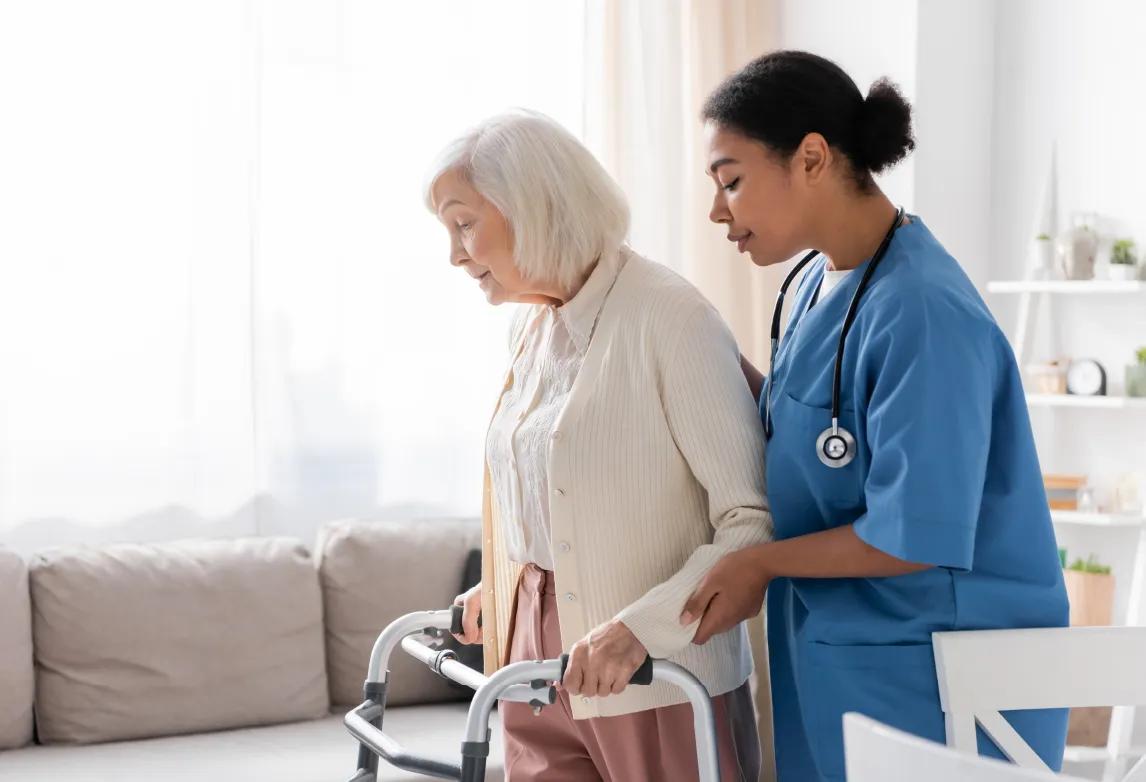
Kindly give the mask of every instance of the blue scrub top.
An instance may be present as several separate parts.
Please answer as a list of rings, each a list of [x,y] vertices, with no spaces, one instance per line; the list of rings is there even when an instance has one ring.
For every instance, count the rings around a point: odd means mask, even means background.
[[[934,631],[1066,626],[1069,614],[1061,568],[1020,376],[1011,347],[967,276],[919,219],[914,217],[898,230],[867,288],[846,341],[842,370],[841,424],[855,436],[858,456],[846,467],[832,470],[818,461],[815,439],[831,422],[832,375],[841,326],[866,264],[856,269],[813,306],[827,260],[814,260],[801,283],[771,377],[773,434],[767,449],[767,485],[778,540],[851,524],[862,541],[900,559],[937,566],[922,572],[890,578],[850,579],[776,579],[767,595],[777,765],[780,781],[843,780],[842,714],[854,710],[926,738],[945,741],[930,635]],[[1006,717],[1052,768],[1060,769],[1066,730],[1066,710],[1007,712]],[[998,756],[998,751],[980,731],[981,751]]]

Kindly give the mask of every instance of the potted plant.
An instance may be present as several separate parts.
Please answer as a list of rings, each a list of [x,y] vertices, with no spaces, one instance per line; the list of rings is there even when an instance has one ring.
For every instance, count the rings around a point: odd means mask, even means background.
[[[1111,625],[1114,593],[1114,578],[1111,574],[1109,566],[1099,564],[1092,555],[1085,560],[1077,558],[1063,571],[1069,602],[1070,626],[1106,626]],[[1106,746],[1108,738],[1112,711],[1110,707],[1072,708],[1069,717],[1067,743],[1076,746]]]
[[[1132,397],[1146,397],[1146,347],[1140,347],[1136,352],[1137,363],[1127,366],[1125,379],[1126,395]]]
[[[1070,622],[1072,626],[1106,626],[1111,623],[1113,603],[1114,581],[1110,567],[1098,563],[1092,555],[1085,560],[1077,557],[1066,569],[1064,574],[1070,605]]]
[[[1042,280],[1058,279],[1062,276],[1056,261],[1054,241],[1051,236],[1046,233],[1040,233],[1035,238],[1033,245],[1031,263],[1031,279]]]
[[[1129,239],[1121,239],[1114,242],[1111,253],[1110,260],[1109,275],[1111,280],[1128,281],[1135,280],[1138,274],[1134,240]]]

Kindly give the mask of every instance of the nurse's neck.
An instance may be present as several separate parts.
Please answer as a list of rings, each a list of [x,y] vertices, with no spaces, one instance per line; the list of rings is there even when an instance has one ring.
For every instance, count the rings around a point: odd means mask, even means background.
[[[835,209],[825,210],[826,219],[819,233],[819,242],[815,246],[828,257],[828,270],[849,270],[857,267],[872,257],[885,236],[895,216],[897,207],[877,188],[872,194],[846,197]]]

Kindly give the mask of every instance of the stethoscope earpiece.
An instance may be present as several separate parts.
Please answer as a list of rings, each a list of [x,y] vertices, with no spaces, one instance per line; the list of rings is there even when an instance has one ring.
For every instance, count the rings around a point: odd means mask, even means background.
[[[856,316],[859,301],[876,269],[886,253],[895,232],[903,220],[904,210],[900,206],[896,212],[895,219],[872,258],[860,281],[849,305],[841,330],[835,360],[833,379],[831,416],[833,425],[820,434],[816,442],[817,457],[828,468],[841,468],[851,463],[856,456],[856,441],[851,433],[838,425],[841,407],[841,374],[846,337]],[[819,252],[814,250],[805,255],[787,275],[779,290],[771,324],[771,357],[769,373],[775,368],[779,338],[781,312],[786,292],[797,275]],[[772,381],[769,377],[766,389],[764,427],[766,437],[770,439],[773,433],[771,409]]]

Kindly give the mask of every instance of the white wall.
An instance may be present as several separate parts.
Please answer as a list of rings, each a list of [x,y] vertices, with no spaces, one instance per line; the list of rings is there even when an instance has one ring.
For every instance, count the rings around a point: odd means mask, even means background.
[[[1013,0],[998,6],[993,136],[995,152],[992,170],[993,216],[991,229],[992,261],[996,277],[1019,277],[1053,143],[1058,149],[1060,226],[1066,226],[1073,211],[1097,211],[1107,236],[1130,236],[1146,246],[1146,60],[1141,51],[1146,35],[1146,4],[1125,0],[1099,0],[1083,3],[1060,0]],[[1040,410],[1032,414],[1044,470],[1087,474],[1100,487],[1108,487],[1119,474],[1135,469],[1146,482],[1146,411]],[[1121,393],[1124,368],[1135,348],[1146,345],[1146,298],[1129,297],[1073,297],[1054,302],[1054,309],[1043,313],[1037,332],[1045,338],[1035,345],[1037,357],[1096,357],[1106,368],[1114,393]],[[1136,531],[1060,527],[1057,535],[1072,557],[1092,554],[1113,567],[1116,583],[1116,620],[1127,604]],[[1013,303],[990,301],[1009,326]],[[1146,738],[1146,715],[1139,715],[1138,744]],[[1057,346],[1045,336],[1056,335]]]
[[[994,0],[964,0],[960,2],[920,2],[918,10],[915,116],[917,147],[914,157],[914,188],[916,209],[932,232],[960,262],[976,285],[982,288],[990,277],[991,257],[992,169],[995,156],[992,141],[993,115],[993,83],[995,63],[995,6]]]
[[[872,82],[885,75],[897,83],[909,101],[914,101],[917,93],[916,74],[916,42],[917,4],[915,0],[860,0],[844,3],[833,0],[780,0],[780,43],[783,48],[801,49],[825,56],[837,63],[853,78],[864,94]],[[878,182],[893,200],[915,212],[915,174],[916,158],[912,156],[881,178]]]

